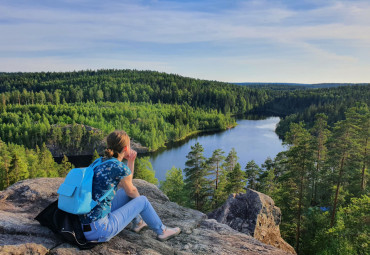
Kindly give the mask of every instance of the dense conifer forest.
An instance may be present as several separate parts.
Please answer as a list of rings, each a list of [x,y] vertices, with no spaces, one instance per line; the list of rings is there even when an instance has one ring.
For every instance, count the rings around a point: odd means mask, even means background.
[[[153,151],[194,133],[212,130],[223,130],[236,124],[233,116],[251,113],[280,116],[281,120],[276,131],[290,148],[278,154],[275,159],[268,158],[260,167],[252,160],[245,166],[239,165],[236,151],[224,152],[220,149],[214,151],[211,158],[204,158],[202,144],[194,145],[188,155],[185,169],[171,168],[167,173],[167,179],[160,184],[161,189],[175,202],[206,212],[213,210],[222,204],[231,193],[244,192],[245,185],[271,196],[283,212],[281,228],[284,239],[294,246],[300,254],[368,254],[370,249],[369,226],[369,188],[368,181],[370,116],[369,112],[370,84],[333,87],[329,86],[287,86],[283,84],[246,86],[183,77],[178,75],[147,71],[125,70],[101,70],[57,73],[0,73],[0,190],[20,180],[28,178],[65,176],[72,167],[67,156],[81,152],[85,147],[95,148],[108,133],[116,129],[124,129],[134,139]],[[159,184],[148,158],[136,159],[135,176]],[[49,146],[58,146],[66,154],[61,164],[55,163]],[[95,151],[94,158],[99,156]]]
[[[182,170],[174,168],[167,172],[166,180],[161,182],[161,189],[168,195],[171,200],[183,205],[205,212],[209,212],[217,208],[225,202],[229,194],[244,192],[245,186],[271,196],[282,211],[281,233],[285,240],[293,246],[299,254],[369,254],[370,249],[369,226],[370,199],[369,194],[370,189],[368,183],[369,177],[368,168],[370,161],[369,151],[370,123],[370,112],[366,104],[360,104],[346,111],[344,120],[336,122],[330,132],[327,122],[328,117],[324,114],[317,114],[312,128],[308,128],[303,122],[291,123],[285,139],[290,149],[281,152],[273,159],[267,158],[261,166],[257,165],[253,160],[242,166],[238,163],[237,151],[231,150],[226,157],[225,152],[220,149],[215,150],[210,158],[204,158],[202,145],[198,143],[192,147],[187,156],[186,168]]]

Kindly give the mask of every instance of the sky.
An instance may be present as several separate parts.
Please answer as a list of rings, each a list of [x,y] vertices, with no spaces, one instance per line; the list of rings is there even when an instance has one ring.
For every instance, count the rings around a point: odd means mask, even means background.
[[[231,0],[198,0],[194,1],[166,0],[103,0],[0,0],[0,72],[19,72],[62,71],[109,69],[126,69],[151,70],[182,75],[188,77],[229,82],[285,82],[300,83],[345,82],[356,83],[370,82],[370,0],[349,0],[345,1],[323,0],[250,0],[243,1]]]

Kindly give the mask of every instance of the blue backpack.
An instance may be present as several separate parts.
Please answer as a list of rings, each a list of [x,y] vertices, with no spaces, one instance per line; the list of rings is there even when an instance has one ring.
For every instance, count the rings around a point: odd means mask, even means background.
[[[103,163],[101,158],[97,158],[89,167],[85,168],[73,168],[67,175],[64,181],[60,186],[57,192],[59,195],[58,204],[58,208],[69,213],[76,214],[85,214],[91,211],[96,205],[107,197],[114,190],[114,186],[109,190],[101,197],[96,202],[92,198],[92,186],[93,182],[94,168]],[[118,160],[114,158],[103,162],[113,161]]]

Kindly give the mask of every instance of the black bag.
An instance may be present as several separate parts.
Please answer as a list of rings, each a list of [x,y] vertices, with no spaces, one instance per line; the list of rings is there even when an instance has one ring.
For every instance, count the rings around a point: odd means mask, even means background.
[[[48,206],[34,218],[40,223],[40,224],[47,227],[60,236],[68,242],[72,244],[76,245],[81,249],[90,249],[100,243],[96,241],[87,241],[85,237],[81,228],[81,224],[78,215],[71,214],[64,211],[58,209],[58,200],[57,200]]]

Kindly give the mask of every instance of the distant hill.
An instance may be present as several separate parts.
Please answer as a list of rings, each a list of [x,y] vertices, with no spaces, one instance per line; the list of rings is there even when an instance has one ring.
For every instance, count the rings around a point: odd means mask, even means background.
[[[370,83],[319,83],[315,84],[293,83],[267,83],[249,82],[245,82],[243,83],[231,83],[234,84],[243,86],[247,86],[251,88],[267,88],[275,90],[289,90],[304,89],[325,88],[331,88],[344,86],[365,85],[369,85]]]

